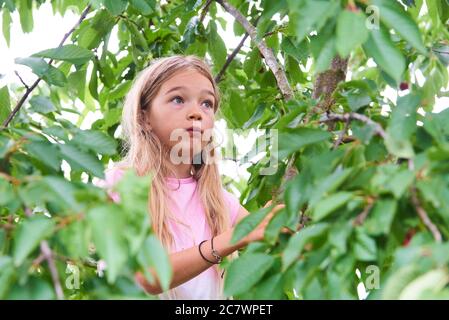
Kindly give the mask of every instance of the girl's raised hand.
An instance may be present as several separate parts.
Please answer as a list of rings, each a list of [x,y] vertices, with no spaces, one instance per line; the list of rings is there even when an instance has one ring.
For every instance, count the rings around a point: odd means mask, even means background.
[[[285,207],[285,204],[277,204],[279,205],[274,206],[271,210],[265,217],[261,223],[249,234],[246,236],[244,240],[246,244],[249,244],[250,242],[263,240],[264,236],[265,230],[268,224],[275,214],[281,210]],[[272,199],[265,204],[264,208],[270,207],[272,203]]]

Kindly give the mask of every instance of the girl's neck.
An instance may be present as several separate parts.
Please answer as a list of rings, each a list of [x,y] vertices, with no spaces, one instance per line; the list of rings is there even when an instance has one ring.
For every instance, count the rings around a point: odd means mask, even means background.
[[[176,176],[172,177],[170,175],[170,178],[176,178],[181,179],[188,178],[192,176],[191,171],[192,165],[190,164],[186,164],[182,163],[177,165],[172,165],[171,168],[173,172],[172,175],[174,174]]]

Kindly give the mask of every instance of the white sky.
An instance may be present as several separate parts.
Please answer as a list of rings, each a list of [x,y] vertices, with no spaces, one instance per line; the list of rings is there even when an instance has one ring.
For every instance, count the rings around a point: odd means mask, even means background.
[[[79,17],[79,14],[73,14],[69,9],[63,18],[59,13],[53,15],[50,3],[47,2],[41,6],[37,12],[34,12],[34,27],[32,32],[28,34],[24,34],[21,29],[17,10],[12,14],[11,41],[9,49],[5,42],[3,35],[0,35],[0,74],[5,75],[0,81],[0,87],[7,84],[12,85],[21,86],[18,77],[14,74],[14,70],[18,71],[27,84],[31,84],[36,78],[29,68],[24,66],[15,64],[14,59],[18,57],[25,57],[45,49],[56,47],[66,32],[75,24]],[[236,47],[241,38],[232,37],[233,19],[229,14],[222,12],[220,6],[218,9],[222,16],[228,21],[226,31],[222,30],[219,23],[219,32],[226,44],[228,49],[232,49]],[[234,178],[241,177],[247,178],[248,174],[244,168],[239,168],[231,161],[223,161],[220,169],[224,174]],[[248,152],[255,140],[255,134],[249,136],[249,141],[245,141],[239,138],[237,146],[241,154]],[[90,125],[97,119],[103,115],[98,111],[89,115],[81,126],[83,129],[90,128]],[[449,97],[438,98],[434,111],[438,112],[449,106]],[[396,101],[396,90],[389,88],[385,93],[390,100]],[[218,130],[223,132],[226,127],[225,121],[217,121],[216,126]],[[69,113],[65,113],[64,116],[76,123],[77,119],[76,115]],[[111,48],[118,48],[116,40],[111,37]],[[250,46],[250,41],[248,38],[244,46]],[[81,106],[78,101],[75,105],[75,108]]]

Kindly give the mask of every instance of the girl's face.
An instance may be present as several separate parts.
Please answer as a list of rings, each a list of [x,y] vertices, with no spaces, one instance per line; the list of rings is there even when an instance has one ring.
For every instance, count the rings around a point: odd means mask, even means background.
[[[182,148],[189,151],[191,155],[195,154],[202,150],[206,146],[209,141],[214,124],[215,114],[214,115],[215,99],[213,87],[211,83],[207,78],[197,71],[193,69],[189,69],[180,71],[163,83],[159,91],[153,100],[152,105],[145,117],[147,126],[149,125],[161,142],[171,150],[175,145],[178,150]],[[198,130],[189,131],[188,129],[193,127]]]

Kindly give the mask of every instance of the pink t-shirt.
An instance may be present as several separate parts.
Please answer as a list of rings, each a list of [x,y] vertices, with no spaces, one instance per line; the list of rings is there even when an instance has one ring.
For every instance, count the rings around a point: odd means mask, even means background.
[[[175,252],[197,246],[202,240],[211,239],[211,232],[206,219],[204,209],[200,199],[196,180],[192,177],[183,179],[166,178],[170,194],[173,202],[169,204],[171,211],[177,218],[190,227],[175,223],[170,220],[169,223],[175,242]],[[221,299],[222,295],[218,290],[219,277],[214,268],[210,267],[197,276],[177,287],[176,286],[177,298],[189,300],[194,299]],[[124,174],[124,169],[116,168],[105,170],[105,180],[101,180],[95,184],[103,187],[107,187],[109,195],[113,201],[119,202],[121,197],[110,189]],[[237,215],[240,205],[239,200],[232,194],[223,188],[223,193],[226,206],[229,210],[231,226],[235,226]],[[169,299],[165,292],[157,296],[161,299]]]

